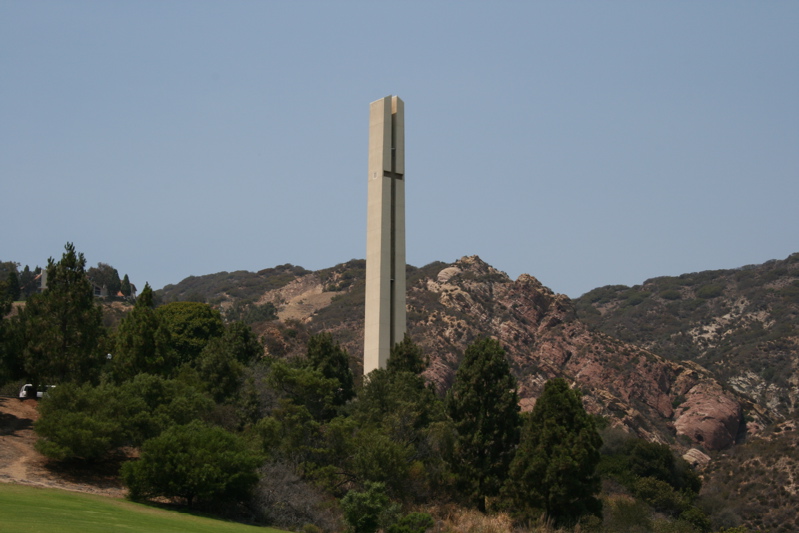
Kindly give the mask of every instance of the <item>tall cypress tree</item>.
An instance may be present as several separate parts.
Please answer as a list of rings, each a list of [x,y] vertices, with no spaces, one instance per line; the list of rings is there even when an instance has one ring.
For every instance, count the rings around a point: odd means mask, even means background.
[[[526,519],[534,518],[543,512],[559,526],[569,526],[577,522],[581,516],[588,514],[601,515],[601,503],[596,496],[600,490],[600,480],[595,471],[600,459],[599,449],[603,443],[592,419],[584,410],[580,393],[572,389],[561,377],[547,382],[530,415],[526,417],[518,450],[510,467],[510,473],[505,491],[519,518]]]
[[[485,511],[485,498],[497,495],[505,478],[519,438],[520,419],[516,381],[512,375],[504,351],[497,340],[486,338],[476,342],[467,348],[464,358],[456,374],[454,383],[447,395],[446,408],[455,428],[454,447],[450,465],[457,477],[460,489],[481,511]]]
[[[130,297],[132,291],[130,281],[127,273],[121,281],[120,288],[120,292],[126,297]]]
[[[56,262],[50,257],[47,268],[47,289],[40,293],[31,295],[19,316],[24,336],[22,354],[24,371],[34,385],[43,384],[43,380],[52,383],[68,381],[82,382],[95,379],[99,373],[104,357],[97,345],[103,333],[101,308],[95,303],[91,285],[86,275],[84,254],[76,252],[73,243],[67,243],[61,260]]]

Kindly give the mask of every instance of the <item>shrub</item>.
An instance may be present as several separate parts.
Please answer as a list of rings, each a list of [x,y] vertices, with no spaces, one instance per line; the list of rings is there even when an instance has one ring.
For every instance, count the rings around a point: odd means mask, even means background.
[[[674,289],[669,289],[660,293],[660,297],[667,300],[678,300],[681,298],[681,294],[678,290]]]
[[[434,520],[428,513],[411,513],[401,518],[397,523],[388,526],[387,533],[423,533],[434,526]]]
[[[711,528],[711,522],[707,515],[699,508],[691,506],[680,514],[680,520],[690,523],[702,532],[708,532]]]
[[[678,515],[685,510],[688,504],[685,497],[666,482],[650,477],[644,477],[637,480],[634,487],[636,495],[652,506],[655,510],[673,515]]]
[[[98,459],[119,444],[121,429],[118,421],[110,417],[106,409],[114,388],[108,384],[95,387],[88,385],[79,386],[72,384],[63,384],[51,390],[40,405],[40,418],[35,425],[35,429],[40,438],[36,443],[36,449],[47,457],[57,460],[81,459],[91,461]]]
[[[647,532],[652,530],[652,525],[650,517],[650,511],[645,503],[629,498],[618,498],[611,501],[605,508],[606,511],[603,524],[604,528],[608,533],[623,532]]]
[[[723,286],[716,284],[709,284],[701,287],[697,290],[696,295],[698,298],[705,299],[711,299],[722,295],[723,291]]]
[[[259,516],[269,524],[284,529],[295,531],[301,528],[304,533],[320,533],[324,531],[340,531],[340,518],[332,509],[322,491],[300,478],[292,467],[287,462],[269,462],[259,469],[260,479],[254,491],[252,502]]]
[[[241,501],[247,499],[258,480],[255,470],[261,459],[248,450],[242,439],[218,427],[210,427],[198,420],[187,425],[171,427],[159,436],[145,442],[139,461],[125,463],[121,470],[122,478],[130,490],[130,498],[143,499],[154,497],[183,498],[190,507],[197,501],[210,502]]]
[[[374,533],[385,520],[385,516],[391,513],[392,508],[383,483],[368,482],[365,486],[364,492],[351,490],[342,498],[341,503],[345,518],[353,533]]]

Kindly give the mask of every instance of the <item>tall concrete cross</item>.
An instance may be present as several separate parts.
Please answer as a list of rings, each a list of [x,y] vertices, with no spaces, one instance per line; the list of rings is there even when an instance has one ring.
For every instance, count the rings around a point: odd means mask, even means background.
[[[367,227],[366,280],[364,346],[364,375],[378,368],[386,368],[391,347],[403,338],[406,328],[405,226],[404,102],[396,96],[389,96],[371,103],[370,108]]]

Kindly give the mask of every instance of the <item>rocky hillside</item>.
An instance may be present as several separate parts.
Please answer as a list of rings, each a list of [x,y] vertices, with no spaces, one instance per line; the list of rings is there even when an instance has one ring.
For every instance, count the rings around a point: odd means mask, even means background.
[[[794,416],[799,404],[799,252],[785,259],[731,270],[719,270],[650,279],[635,287],[611,286],[595,289],[575,301],[578,317],[592,329],[645,348],[673,361],[693,361],[708,369],[725,386],[766,409],[761,413],[775,422]]]
[[[750,439],[745,443],[717,454],[704,470],[703,505],[705,511],[727,526],[740,524],[752,531],[792,532],[799,531],[799,436],[795,419],[774,425],[757,437]]]
[[[421,268],[408,267],[408,325],[410,334],[432,359],[426,376],[442,390],[451,383],[465,347],[480,336],[492,335],[505,345],[519,383],[523,409],[530,409],[547,379],[561,375],[574,382],[584,392],[588,409],[649,439],[667,443],[685,451],[694,446],[693,456],[702,461],[702,451],[728,448],[747,431],[752,432],[768,421],[762,414],[768,411],[723,387],[710,371],[691,361],[681,361],[676,356],[664,357],[650,346],[643,347],[591,328],[580,319],[573,303],[567,296],[555,294],[530,275],[522,275],[515,281],[473,255],[451,264],[434,263]],[[323,271],[311,272],[289,265],[255,273],[223,273],[208,277],[193,278],[162,290],[161,297],[166,301],[193,293],[224,309],[244,300],[254,305],[274,304],[280,320],[255,325],[272,353],[283,356],[300,354],[308,334],[322,330],[331,331],[353,356],[353,368],[359,372],[362,356],[364,262],[355,260]]]

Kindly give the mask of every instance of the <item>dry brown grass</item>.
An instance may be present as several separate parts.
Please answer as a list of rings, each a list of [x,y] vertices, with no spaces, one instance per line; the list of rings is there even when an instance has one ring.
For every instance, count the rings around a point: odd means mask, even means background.
[[[538,523],[525,527],[521,527],[513,521],[507,513],[492,513],[484,514],[478,511],[453,505],[443,505],[420,509],[420,511],[429,513],[435,520],[434,533],[555,533],[567,531],[553,528],[542,519]]]

